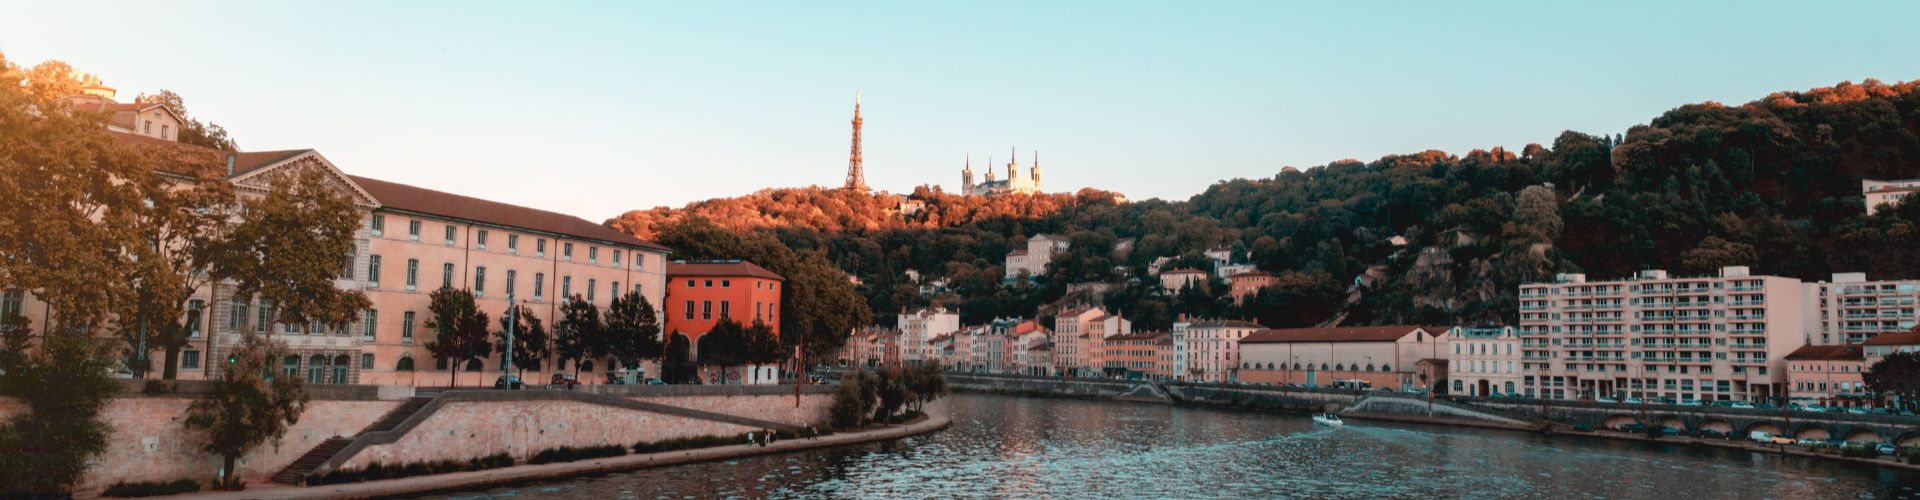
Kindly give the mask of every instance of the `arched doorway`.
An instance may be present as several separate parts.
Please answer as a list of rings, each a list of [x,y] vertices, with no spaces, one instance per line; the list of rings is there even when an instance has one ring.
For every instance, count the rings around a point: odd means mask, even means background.
[[[1855,429],[1847,434],[1845,440],[1850,443],[1869,444],[1879,444],[1882,440],[1881,436],[1875,431],[1868,429]]]
[[[1514,382],[1509,381],[1504,383],[1504,389],[1503,394],[1510,396],[1517,394],[1515,391],[1516,387]]]
[[[1728,421],[1720,419],[1707,419],[1699,424],[1698,430],[1707,431],[1711,431],[1724,434],[1733,432],[1733,427]]]
[[[1613,415],[1606,418],[1602,423],[1602,427],[1606,429],[1620,430],[1622,427],[1639,423],[1638,419],[1632,416],[1626,415]]]

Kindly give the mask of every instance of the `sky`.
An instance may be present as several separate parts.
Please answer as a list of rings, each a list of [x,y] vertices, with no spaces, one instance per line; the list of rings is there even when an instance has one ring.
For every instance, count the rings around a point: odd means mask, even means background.
[[[845,179],[854,93],[862,92],[866,181],[877,189],[903,193],[925,183],[956,191],[965,158],[982,174],[990,157],[999,173],[1015,147],[1023,169],[1039,151],[1045,190],[1112,189],[1136,199],[1184,200],[1223,179],[1271,177],[1282,168],[1437,149],[1453,153],[1549,142],[1563,130],[1616,134],[1682,104],[1705,101],[1741,104],[1780,90],[1800,90],[1847,81],[1920,79],[1920,2],[1322,2],[1020,2],[433,2],[35,2],[0,0],[0,52],[23,66],[54,58],[99,76],[125,100],[164,88],[182,94],[192,117],[226,126],[244,150],[313,148],[349,173],[603,220],[627,211],[745,194],[767,187],[838,186]]]

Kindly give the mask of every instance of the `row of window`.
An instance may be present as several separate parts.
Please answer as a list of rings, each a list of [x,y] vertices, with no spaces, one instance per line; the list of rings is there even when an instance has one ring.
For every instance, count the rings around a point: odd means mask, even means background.
[[[371,255],[368,260],[367,269],[367,283],[370,288],[379,288],[383,272],[383,258],[379,255]],[[418,259],[407,259],[404,277],[405,289],[410,291],[418,289],[418,276],[420,263]],[[475,266],[474,279],[471,290],[476,296],[484,297],[487,290],[487,266]],[[451,262],[442,264],[442,278],[441,287],[453,287],[455,279],[455,265]],[[535,273],[533,284],[533,298],[537,300],[543,298],[546,287],[544,273]],[[504,292],[510,296],[516,293],[517,271],[510,269],[506,271]],[[565,298],[573,295],[572,276],[563,276],[560,285],[560,295]],[[585,291],[585,300],[592,302],[596,300],[597,280],[589,278]],[[613,281],[609,287],[610,297],[618,297],[622,292],[620,281]]]
[[[488,249],[490,229],[475,229],[473,234],[475,249],[484,251]],[[443,245],[451,247],[457,244],[457,225],[448,223],[443,225]],[[373,214],[370,225],[370,233],[376,237],[384,236],[385,222],[385,214]],[[412,241],[420,241],[424,221],[417,219],[408,219],[408,239]],[[520,234],[507,233],[505,244],[505,254],[518,254],[520,246]],[[561,242],[561,260],[570,262],[574,260],[574,242]],[[600,247],[589,245],[587,249],[587,261],[591,264],[600,264]],[[548,240],[544,238],[535,238],[535,256],[546,257]],[[609,253],[611,259],[610,266],[621,267],[624,251],[614,247]],[[644,269],[644,254],[635,251],[632,262],[634,269]]]
[[[765,302],[754,302],[755,309],[753,320],[772,324],[778,316],[774,312],[774,304]],[[715,301],[709,300],[699,301],[698,307],[700,320],[713,320]],[[688,299],[684,304],[684,320],[695,320],[696,314],[696,302]],[[723,300],[719,302],[719,319],[731,319],[731,301]]]

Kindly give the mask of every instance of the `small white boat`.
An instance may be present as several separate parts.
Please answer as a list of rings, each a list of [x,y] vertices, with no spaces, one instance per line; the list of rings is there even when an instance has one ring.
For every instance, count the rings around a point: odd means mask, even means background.
[[[1339,417],[1333,413],[1323,413],[1312,416],[1312,418],[1315,423],[1338,427],[1343,425],[1343,423]]]

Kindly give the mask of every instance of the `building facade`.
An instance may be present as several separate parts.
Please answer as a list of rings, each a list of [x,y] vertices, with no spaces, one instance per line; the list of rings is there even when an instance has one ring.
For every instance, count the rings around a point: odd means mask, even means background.
[[[1803,283],[1793,278],[1750,275],[1746,267],[1726,267],[1714,276],[1674,277],[1661,270],[1645,270],[1628,279],[1590,282],[1581,274],[1561,274],[1554,282],[1522,284],[1519,294],[1523,392],[1559,399],[1635,396],[1709,401],[1728,400],[1762,401],[1786,395],[1784,356],[1806,343]]]
[[[931,349],[930,341],[937,337],[958,332],[960,327],[958,314],[939,307],[932,307],[909,311],[904,311],[896,318],[902,337],[902,359],[910,366],[917,366],[936,357],[937,353]]]
[[[1514,327],[1453,327],[1447,336],[1450,352],[1448,358],[1450,394],[1481,396],[1505,396],[1518,395],[1522,385],[1522,377],[1520,340]]]
[[[997,180],[992,169],[992,159],[988,160],[988,170],[985,175],[984,182],[975,183],[969,154],[962,172],[962,194],[970,196],[994,196],[1012,194],[1033,194],[1041,192],[1041,171],[1037,151],[1035,151],[1030,171],[1024,175],[1020,172],[1017,157],[1010,157],[1010,161],[1006,164],[1006,178]]]
[[[1103,371],[1106,376],[1119,378],[1159,380],[1166,378],[1166,352],[1171,344],[1171,335],[1167,332],[1138,332],[1107,337],[1104,341]]]
[[[1235,274],[1228,278],[1230,285],[1230,293],[1235,305],[1243,304],[1246,299],[1255,295],[1261,290],[1274,284],[1278,278],[1274,274],[1263,271],[1254,270]]]
[[[1187,326],[1185,330],[1187,381],[1200,382],[1223,383],[1238,381],[1241,356],[1240,341],[1253,333],[1264,329],[1259,325],[1251,322],[1232,320],[1208,320],[1195,322]]]
[[[1070,244],[1067,239],[1059,235],[1039,234],[1028,239],[1022,248],[1017,249],[1006,255],[1004,265],[1005,280],[1012,280],[1030,276],[1039,276],[1045,274],[1047,266],[1055,255],[1066,250]]]
[[[1790,401],[1796,404],[1847,407],[1872,406],[1873,399],[1866,388],[1863,377],[1866,367],[1862,345],[1806,345],[1788,354],[1785,359],[1789,388]]]
[[[1247,382],[1302,385],[1316,387],[1343,385],[1414,391],[1447,387],[1445,366],[1451,351],[1448,329],[1418,326],[1377,326],[1261,330],[1240,340],[1241,380]]]
[[[661,313],[665,316],[663,331],[668,335],[685,335],[697,351],[698,340],[720,321],[731,320],[746,326],[764,324],[773,330],[776,337],[780,334],[779,310],[784,278],[753,263],[739,260],[716,260],[712,261],[676,261],[667,265],[668,278],[666,301]]]
[[[1198,286],[1203,287],[1207,284],[1208,274],[1200,270],[1188,268],[1182,268],[1165,271],[1159,275],[1160,284],[1162,289],[1170,293],[1177,293],[1182,289],[1191,286]]]
[[[1806,332],[1810,343],[1817,345],[1859,344],[1883,332],[1904,332],[1920,324],[1920,280],[1869,281],[1864,273],[1834,273],[1831,282],[1805,283],[1805,297],[1808,303]]]
[[[1874,215],[1884,206],[1891,206],[1900,203],[1906,196],[1916,192],[1920,192],[1920,179],[1888,180],[1884,181],[1862,179],[1862,194],[1865,200],[1865,207],[1867,215]]]

